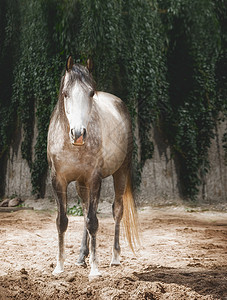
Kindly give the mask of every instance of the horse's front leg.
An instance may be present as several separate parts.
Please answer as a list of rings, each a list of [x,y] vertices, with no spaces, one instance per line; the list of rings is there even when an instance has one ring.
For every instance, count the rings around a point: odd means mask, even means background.
[[[57,204],[58,210],[56,221],[57,228],[58,232],[58,247],[57,264],[53,272],[53,276],[63,272],[64,271],[65,249],[64,239],[68,224],[67,211],[67,185],[65,181],[61,181],[55,177],[53,178],[52,179],[52,184]]]
[[[101,274],[98,269],[98,263],[96,251],[96,235],[98,228],[98,220],[96,215],[100,193],[101,183],[101,177],[97,177],[91,182],[90,189],[89,202],[88,207],[88,211],[86,221],[86,226],[89,234],[90,240],[90,257],[89,262],[91,267],[91,271],[90,272],[89,277],[93,277],[100,276]]]

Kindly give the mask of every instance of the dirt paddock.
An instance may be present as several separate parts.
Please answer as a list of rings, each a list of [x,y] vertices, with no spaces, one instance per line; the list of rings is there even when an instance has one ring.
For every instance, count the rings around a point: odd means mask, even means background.
[[[56,212],[47,211],[19,211],[11,213],[0,213],[0,299],[191,299],[227,299],[227,213],[211,211],[201,212],[197,211],[189,212],[183,207],[169,207],[164,208],[145,208],[139,210],[141,245],[137,252],[136,256],[130,251],[123,237],[121,239],[122,253],[121,258],[123,263],[118,267],[110,267],[111,251],[113,242],[114,224],[110,213],[99,213],[98,249],[100,271],[102,272],[102,277],[88,281],[89,268],[83,268],[75,265],[82,237],[83,217],[77,217],[69,216],[69,225],[66,237],[66,251],[65,272],[56,277],[52,276],[57,250],[57,231],[55,225]]]

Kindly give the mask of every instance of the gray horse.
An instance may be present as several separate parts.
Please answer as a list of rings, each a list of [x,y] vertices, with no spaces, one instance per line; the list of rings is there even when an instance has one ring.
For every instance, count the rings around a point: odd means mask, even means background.
[[[52,274],[62,273],[64,269],[64,236],[68,225],[67,210],[67,187],[70,182],[75,181],[78,194],[82,200],[84,219],[84,232],[77,264],[86,266],[85,258],[89,255],[89,241],[90,243],[90,261],[91,270],[89,276],[99,276],[96,251],[96,235],[98,228],[98,220],[96,215],[102,179],[112,174],[114,180],[115,198],[113,205],[113,215],[115,222],[115,234],[111,265],[120,265],[120,248],[119,241],[120,223],[123,216],[126,237],[132,250],[135,242],[138,238],[136,212],[131,190],[131,159],[133,142],[130,116],[124,103],[117,97],[108,93],[95,91],[95,86],[90,71],[90,60],[87,67],[74,63],[71,55],[67,61],[65,74],[61,81],[59,97],[57,104],[52,114],[49,127],[47,153],[49,165],[51,169],[51,180],[58,208],[57,222],[59,250],[56,267]]]

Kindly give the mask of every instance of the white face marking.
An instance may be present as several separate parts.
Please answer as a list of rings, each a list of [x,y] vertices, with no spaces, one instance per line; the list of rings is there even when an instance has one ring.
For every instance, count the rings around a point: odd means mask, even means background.
[[[72,129],[82,133],[83,129],[87,127],[92,104],[91,100],[89,96],[89,89],[86,91],[77,81],[73,84],[72,88],[68,88],[67,86],[69,79],[69,75],[70,74],[66,73],[64,84],[63,92],[64,94],[67,90],[66,96],[64,96],[64,104],[66,116],[68,120],[70,127],[70,133]],[[71,139],[71,135],[69,132],[70,137]]]

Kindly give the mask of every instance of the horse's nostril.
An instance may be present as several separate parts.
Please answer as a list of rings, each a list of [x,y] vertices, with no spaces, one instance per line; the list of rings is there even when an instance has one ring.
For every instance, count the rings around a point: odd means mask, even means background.
[[[76,140],[81,137],[81,138],[85,138],[86,133],[86,129],[84,128],[80,129],[82,130],[76,130],[75,128],[71,128],[73,129],[70,129],[71,138],[74,140]]]

